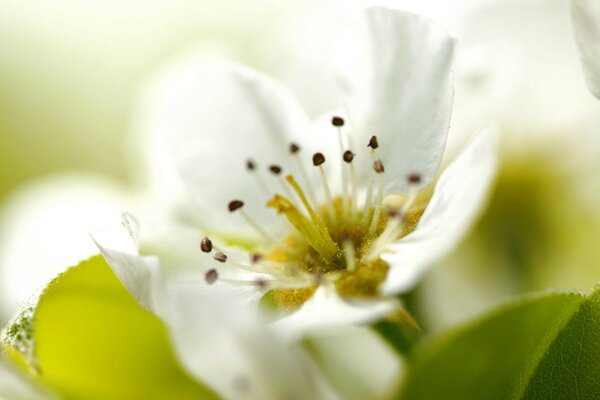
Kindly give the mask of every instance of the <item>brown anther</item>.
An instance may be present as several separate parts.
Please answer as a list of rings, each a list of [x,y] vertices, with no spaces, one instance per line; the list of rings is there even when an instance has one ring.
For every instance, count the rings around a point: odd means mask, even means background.
[[[399,209],[393,208],[389,208],[387,211],[387,215],[389,219],[397,219],[395,218],[401,219],[403,218],[403,214]]]
[[[352,162],[355,155],[352,151],[348,150],[343,153],[343,159],[346,163],[350,163]]]
[[[338,116],[334,116],[331,120],[332,125],[336,127],[343,127],[345,122],[344,119]]]
[[[295,154],[299,152],[300,151],[300,147],[299,145],[295,143],[291,143],[289,147],[289,150],[291,154]]]
[[[380,174],[384,172],[384,167],[381,161],[379,160],[375,160],[373,164],[373,168],[376,173]]]
[[[217,281],[218,277],[218,273],[216,269],[209,269],[205,274],[205,281],[210,285],[211,285]]]
[[[232,200],[228,205],[228,210],[231,212],[233,212],[243,207],[244,206],[244,202],[240,200]]]
[[[318,166],[322,165],[325,161],[325,156],[321,153],[315,153],[312,158],[313,164],[314,166]]]
[[[261,289],[265,289],[268,287],[268,283],[267,280],[261,278],[257,278],[255,282],[257,287]]]
[[[374,150],[378,148],[379,147],[378,140],[376,136],[372,136],[370,139],[368,144],[367,147],[369,147]]]
[[[278,175],[282,172],[282,168],[280,166],[276,165],[271,165],[270,167],[269,165],[269,169],[273,174]]]
[[[204,237],[201,241],[200,246],[201,250],[206,253],[210,253],[212,251],[213,247],[212,242],[208,237]]]
[[[411,173],[413,174],[409,174],[407,177],[408,182],[412,184],[417,184],[421,183],[422,179],[422,177],[421,175],[416,173]]]
[[[227,255],[221,252],[216,252],[213,257],[214,259],[215,260],[221,263],[225,263],[227,260]]]
[[[247,170],[252,171],[256,169],[256,165],[254,161],[250,159],[249,158],[246,162],[246,166]]]
[[[251,258],[251,263],[254,264],[258,263],[263,257],[260,253],[252,253]]]

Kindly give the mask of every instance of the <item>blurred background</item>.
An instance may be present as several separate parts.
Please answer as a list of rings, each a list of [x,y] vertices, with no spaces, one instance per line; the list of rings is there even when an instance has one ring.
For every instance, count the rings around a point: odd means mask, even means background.
[[[95,252],[88,233],[133,204],[144,180],[146,140],[136,130],[136,104],[144,83],[158,69],[182,52],[196,51],[249,64],[281,79],[293,89],[313,117],[336,103],[324,68],[333,32],[365,2],[346,1],[206,0],[53,0],[4,0],[0,5],[0,271],[0,323],[10,317],[29,294],[67,266]],[[476,314],[514,294],[547,289],[587,290],[600,280],[600,176],[600,104],[592,98],[585,87],[574,45],[565,0],[428,0],[388,1],[378,3],[424,14],[444,25],[458,40],[455,113],[447,157],[451,157],[466,139],[488,124],[495,124],[501,135],[501,167],[488,207],[466,241],[450,257],[435,268],[408,300],[425,328],[439,329]]]

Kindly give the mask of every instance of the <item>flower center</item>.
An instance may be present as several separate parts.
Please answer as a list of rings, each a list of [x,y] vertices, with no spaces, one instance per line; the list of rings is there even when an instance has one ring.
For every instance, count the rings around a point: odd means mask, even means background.
[[[251,254],[249,262],[233,261],[236,266],[261,274],[264,278],[251,282],[221,279],[231,283],[255,285],[266,290],[266,299],[280,310],[293,310],[309,298],[320,284],[333,284],[341,296],[348,298],[365,298],[377,296],[381,283],[385,280],[389,267],[380,257],[386,246],[411,232],[415,227],[425,207],[416,204],[417,190],[407,196],[389,196],[384,199],[384,165],[377,155],[379,145],[377,137],[372,136],[367,146],[372,165],[368,186],[359,192],[354,160],[357,155],[345,146],[342,133],[344,121],[341,117],[334,117],[331,124],[338,129],[342,171],[342,193],[333,197],[325,165],[327,161],[322,153],[315,153],[312,157],[312,166],[318,169],[323,200],[319,202],[306,170],[299,156],[301,149],[298,144],[292,143],[289,148],[290,154],[297,159],[304,183],[304,187],[291,175],[282,176],[283,169],[277,165],[268,166],[269,172],[278,178],[282,191],[272,196],[265,204],[287,220],[291,230],[279,239],[265,230],[245,212],[243,200],[233,200],[227,205],[230,212],[237,213],[265,239],[265,245]],[[269,192],[259,174],[255,162],[249,159],[246,163],[247,170],[254,175],[264,192]],[[207,272],[206,280],[210,285],[220,279],[216,267]],[[217,249],[212,258],[218,263],[230,263],[225,253]],[[208,254],[213,251],[212,242],[206,237],[201,244],[201,249]],[[421,176],[415,173],[406,178],[415,187],[421,180]]]

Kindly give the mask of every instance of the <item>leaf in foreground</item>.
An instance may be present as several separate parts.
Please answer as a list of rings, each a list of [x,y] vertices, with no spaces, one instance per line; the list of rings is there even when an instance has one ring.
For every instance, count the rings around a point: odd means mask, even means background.
[[[396,398],[416,400],[489,399],[600,399],[600,288],[588,295],[556,293],[527,298],[507,305],[455,331],[426,343],[415,351],[411,357],[411,368]]]
[[[32,319],[33,345],[30,362],[40,382],[68,398],[103,399],[166,399],[170,398],[187,399],[217,399],[213,392],[189,377],[179,365],[170,346],[166,328],[157,317],[141,308],[122,285],[109,267],[99,255],[72,268],[57,278],[44,290],[34,311]]]

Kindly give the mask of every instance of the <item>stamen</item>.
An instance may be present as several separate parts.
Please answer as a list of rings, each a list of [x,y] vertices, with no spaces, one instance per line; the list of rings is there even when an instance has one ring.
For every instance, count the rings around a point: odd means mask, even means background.
[[[258,232],[268,241],[273,242],[273,238],[263,229],[254,221],[251,219],[243,209],[244,203],[240,200],[233,200],[228,204],[228,208],[230,212],[234,212],[238,210],[247,223],[251,226]]]
[[[210,285],[214,284],[217,281],[218,277],[218,273],[216,269],[209,269],[205,274],[205,281]]]
[[[407,178],[408,182],[412,184],[417,184],[421,183],[422,179],[422,177],[421,175],[416,173],[411,173],[413,174],[409,174]]]
[[[203,252],[208,253],[212,252],[213,248],[213,246],[212,241],[207,237],[205,237],[201,240],[200,247],[202,251]]]
[[[282,189],[288,197],[288,198],[292,199],[293,195],[289,188],[285,183],[281,174],[283,170],[279,165],[271,165],[270,167],[269,165],[269,170],[276,176],[279,184]]]
[[[256,164],[252,159],[248,159],[246,162],[246,168],[255,178],[264,195],[268,197],[270,194],[268,188],[257,169],[257,165]]]
[[[316,204],[316,196],[312,188],[311,182],[305,167],[300,158],[299,153],[301,149],[300,146],[295,143],[290,143],[290,152],[295,158],[302,176],[306,189],[307,187],[308,196],[312,204]]]
[[[350,180],[351,196],[351,200],[349,204],[350,213],[353,214],[358,206],[357,186],[356,175],[354,167],[352,163],[353,159],[354,159],[355,155],[352,151],[348,150],[344,152],[343,159],[348,165]]]
[[[375,150],[379,147],[378,140],[376,136],[372,136],[370,139],[368,144],[367,147],[369,147],[373,150]]]
[[[338,252],[337,246],[328,234],[325,238],[316,224],[307,219],[293,204],[289,199],[279,195],[275,195],[267,204],[267,206],[275,209],[280,213],[284,214],[292,226],[296,229],[312,248],[320,254],[326,263],[330,262]]]
[[[402,207],[402,212],[404,213],[408,212],[408,211],[416,199],[418,191],[415,185],[419,184],[422,180],[421,175],[413,173],[407,176],[407,180],[412,187],[408,196],[405,202]]]
[[[346,263],[346,267],[348,271],[355,271],[356,267],[356,258],[354,246],[351,240],[347,239],[345,241],[344,239],[343,244],[342,243]]]
[[[378,177],[378,191],[375,204],[375,208],[373,216],[369,229],[369,233],[372,237],[374,235],[379,222],[382,206],[384,186],[383,177],[384,168],[383,164],[380,160],[376,160],[373,164],[373,170],[377,173]]]
[[[350,201],[348,194],[347,174],[344,168],[344,150],[345,146],[343,142],[343,136],[341,128],[344,126],[344,122],[343,118],[337,116],[333,116],[331,121],[332,125],[337,128],[338,132],[339,151],[342,158],[341,166],[342,192],[342,214],[344,211],[344,200],[348,199]]]
[[[364,214],[363,219],[361,223],[362,225],[366,225],[371,217],[370,212],[372,205],[373,197],[374,183],[373,179],[370,179],[365,199],[364,208]],[[379,146],[377,136],[372,136],[369,141],[367,147],[371,148],[371,155],[372,163],[375,163],[376,159],[375,156],[376,150]]]
[[[370,262],[378,258],[381,253],[389,243],[401,235],[404,229],[404,214],[395,210],[390,210],[388,213],[388,222],[384,230],[372,245],[368,252],[362,259],[366,262]]]
[[[225,263],[227,260],[227,255],[219,251],[215,253],[213,257],[214,259],[215,260],[221,263]]]
[[[330,235],[326,227],[322,221],[312,207],[308,201],[301,188],[292,176],[288,175],[286,178],[287,182],[291,185],[297,194],[315,225],[325,240],[333,242],[333,240]]]
[[[337,218],[336,215],[336,211],[333,202],[333,198],[331,192],[324,169],[322,165],[325,161],[325,156],[321,153],[315,153],[313,156],[313,165],[318,167],[320,172],[321,180],[324,190],[326,197],[326,202],[330,208],[331,218],[334,224]]]

